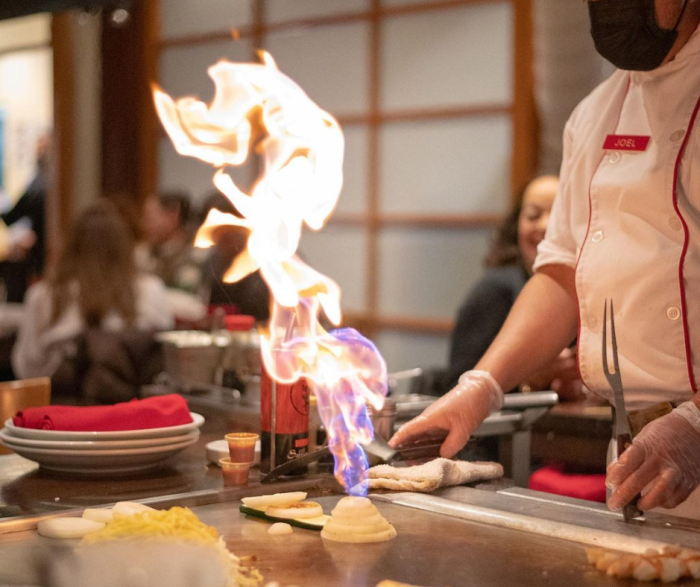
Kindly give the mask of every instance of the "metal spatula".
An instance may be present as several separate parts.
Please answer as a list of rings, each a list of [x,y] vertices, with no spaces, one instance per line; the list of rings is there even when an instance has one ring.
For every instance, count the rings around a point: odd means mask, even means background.
[[[374,466],[378,464],[390,464],[394,466],[407,466],[407,461],[431,459],[438,457],[440,448],[446,438],[429,438],[418,443],[396,449],[392,448],[383,438],[376,436],[371,442],[363,446],[368,458],[370,466]],[[312,453],[307,454],[285,463],[277,467],[268,473],[261,479],[261,483],[268,483],[276,480],[282,476],[292,474],[300,469],[331,455],[329,448],[327,446]]]

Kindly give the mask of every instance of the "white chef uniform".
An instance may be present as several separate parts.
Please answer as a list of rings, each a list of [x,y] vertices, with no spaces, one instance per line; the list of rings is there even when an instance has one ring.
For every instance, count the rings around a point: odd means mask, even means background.
[[[691,398],[700,380],[700,115],[700,33],[698,29],[672,62],[650,72],[617,71],[578,106],[566,126],[560,189],[554,205],[544,241],[539,246],[535,270],[552,263],[575,267],[579,310],[578,358],[583,383],[591,390],[610,399],[613,394],[603,372],[601,345],[605,298],[614,300],[615,322],[622,381],[628,410],[661,401],[682,402]],[[634,145],[637,150],[603,149],[606,141],[615,143],[617,136],[643,137],[621,143]],[[647,136],[649,146],[641,150]]]

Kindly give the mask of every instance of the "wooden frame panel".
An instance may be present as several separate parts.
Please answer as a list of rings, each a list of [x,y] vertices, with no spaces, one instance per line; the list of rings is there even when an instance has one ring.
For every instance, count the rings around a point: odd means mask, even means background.
[[[186,35],[161,39],[160,44],[161,49],[173,46],[195,45],[209,42],[259,36],[262,28],[263,32],[273,32],[294,29],[304,29],[309,27],[351,23],[361,21],[370,21],[388,17],[432,11],[458,8],[466,5],[509,2],[517,2],[521,0],[442,0],[441,2],[419,3],[403,6],[385,7],[373,1],[371,10],[363,12],[354,12],[307,19],[300,19],[274,23],[267,23],[263,20],[258,20],[253,26],[245,26],[238,29],[230,29],[211,32],[206,34]],[[257,5],[265,0],[255,0]]]
[[[381,226],[379,222],[380,204],[380,170],[381,166],[380,147],[380,128],[382,121],[380,117],[381,89],[381,43],[382,23],[380,15],[381,0],[373,0],[370,40],[369,63],[369,110],[368,114],[370,122],[368,160],[368,188],[367,221],[366,225],[367,235],[365,292],[366,324],[363,333],[370,338],[374,338],[378,327],[379,283],[379,233]]]
[[[51,161],[51,173],[53,180],[49,185],[46,203],[46,221],[47,267],[59,252],[63,236],[67,233],[72,220],[73,200],[75,185],[74,171],[75,163],[75,110],[74,106],[76,89],[74,55],[75,47],[71,16],[67,14],[53,15],[51,28],[53,52],[54,112],[53,145]]]
[[[139,143],[139,153],[140,163],[143,169],[140,177],[139,190],[140,199],[145,198],[148,194],[157,192],[158,187],[157,168],[159,130],[161,126],[154,107],[150,84],[157,78],[159,69],[159,60],[158,41],[160,37],[160,22],[159,18],[160,0],[150,0],[143,6],[144,36],[142,43],[142,53],[141,90],[138,96],[142,134]]]
[[[160,53],[157,49],[159,36],[159,0],[136,0],[131,8],[132,16],[125,27],[115,28],[110,22],[110,14],[103,14],[102,45],[102,188],[104,194],[130,196],[138,207],[146,196],[157,189],[157,155],[159,122],[153,104],[150,84],[156,79]]]
[[[410,214],[376,214],[373,219],[370,214],[335,213],[329,220],[329,224],[352,225],[367,225],[373,222],[379,227],[398,226],[422,228],[470,228],[493,227],[497,226],[503,218],[499,215],[481,214],[466,214],[458,215],[454,214],[434,215]]]
[[[536,126],[533,85],[532,14],[532,0],[446,0],[387,7],[379,0],[373,0],[369,11],[351,12],[309,19],[301,19],[269,24],[265,17],[265,0],[255,0],[255,21],[253,25],[234,30],[223,30],[204,35],[194,35],[160,39],[157,46],[161,52],[170,48],[248,37],[253,39],[256,46],[262,46],[266,33],[365,21],[370,28],[370,42],[368,64],[368,110],[360,114],[334,113],[342,125],[362,125],[368,128],[368,195],[366,212],[358,214],[335,214],[329,221],[334,224],[363,226],[367,232],[367,251],[365,285],[365,312],[346,314],[346,323],[357,327],[370,337],[383,329],[400,331],[444,334],[452,329],[452,321],[417,317],[383,316],[378,314],[379,271],[379,234],[383,228],[393,226],[452,229],[496,226],[501,220],[501,215],[381,214],[380,209],[380,182],[381,164],[379,149],[379,135],[382,125],[389,122],[427,120],[442,120],[466,117],[478,117],[509,113],[513,130],[511,168],[512,198],[536,170]],[[401,15],[462,8],[466,6],[484,3],[512,3],[515,21],[513,44],[515,53],[513,77],[514,95],[512,103],[494,103],[409,110],[382,110],[380,106],[381,88],[380,58],[382,45],[382,27],[386,19]]]
[[[534,93],[534,65],[532,0],[513,0],[515,15],[514,95],[514,100],[511,113],[513,132],[511,174],[511,186],[513,199],[535,174],[537,169],[538,137],[537,112]]]

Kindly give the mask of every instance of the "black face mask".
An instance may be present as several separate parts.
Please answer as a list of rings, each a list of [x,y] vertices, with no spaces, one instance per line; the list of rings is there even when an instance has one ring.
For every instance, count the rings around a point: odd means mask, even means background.
[[[659,67],[669,53],[678,35],[676,28],[682,17],[687,4],[687,0],[675,25],[671,30],[660,29],[656,21],[654,0],[599,0],[588,2],[591,25],[591,32],[596,48],[600,55],[622,70],[648,71]]]

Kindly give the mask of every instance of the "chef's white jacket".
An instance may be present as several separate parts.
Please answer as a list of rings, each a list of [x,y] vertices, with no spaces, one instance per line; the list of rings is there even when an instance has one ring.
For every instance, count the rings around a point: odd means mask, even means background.
[[[575,267],[579,310],[578,360],[583,383],[591,390],[611,399],[612,393],[602,368],[602,329],[605,298],[614,300],[615,321],[621,376],[628,409],[661,401],[681,402],[690,399],[700,382],[700,143],[700,29],[696,31],[674,60],[651,72],[616,72],[577,106],[565,129],[561,183],[544,240],[539,246],[535,270],[552,263]],[[650,137],[645,150],[604,149],[606,140],[615,144],[618,136]],[[644,139],[632,141],[640,149]]]

